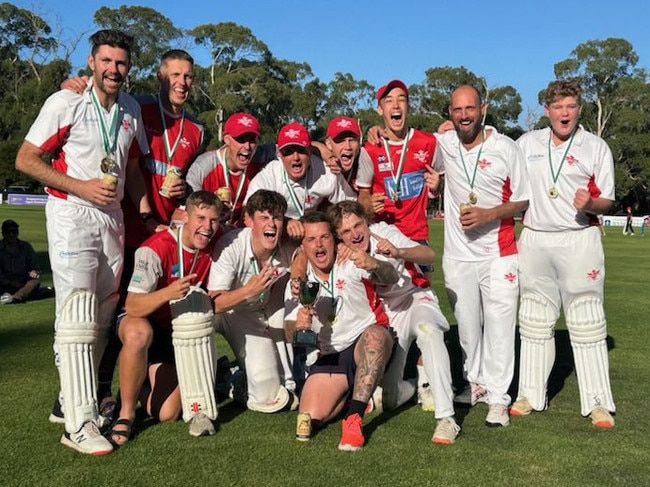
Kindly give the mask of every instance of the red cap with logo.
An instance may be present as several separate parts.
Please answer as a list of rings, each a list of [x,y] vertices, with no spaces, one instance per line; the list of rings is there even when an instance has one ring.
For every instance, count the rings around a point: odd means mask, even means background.
[[[328,125],[326,135],[331,138],[335,139],[344,133],[350,133],[356,137],[360,137],[361,133],[360,128],[356,120],[352,118],[343,116],[332,119]]]
[[[235,113],[228,118],[224,126],[224,135],[228,134],[235,138],[247,133],[252,133],[259,137],[260,135],[260,125],[258,120],[252,115],[244,113]]]
[[[408,88],[403,81],[395,79],[390,81],[386,84],[380,87],[377,93],[377,98],[379,103],[393,88],[401,88],[408,96]]]
[[[306,128],[302,125],[296,122],[292,122],[282,127],[278,133],[277,146],[279,151],[281,148],[292,145],[296,145],[304,147],[309,147],[311,143],[309,134]]]

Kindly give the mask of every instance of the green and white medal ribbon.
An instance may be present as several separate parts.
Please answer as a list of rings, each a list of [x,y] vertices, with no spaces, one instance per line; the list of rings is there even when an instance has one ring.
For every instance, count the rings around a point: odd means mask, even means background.
[[[468,200],[471,205],[477,204],[477,197],[473,190],[478,166],[480,159],[485,138],[485,128],[481,132],[481,142],[475,163],[472,175],[470,179],[469,173],[464,159],[463,153],[463,149],[461,144],[461,140],[459,139],[458,147],[461,160],[468,184],[470,188],[470,192],[468,196]]]
[[[338,297],[336,296],[335,279],[335,264],[333,264],[327,281],[322,281],[314,274],[315,277],[320,284],[327,292],[330,296],[332,311],[328,317],[328,321],[333,324],[335,324],[337,319],[337,313]]]
[[[177,256],[179,267],[179,279],[185,278],[184,265],[184,259],[182,237],[182,231],[185,225],[179,225],[176,232],[177,242]],[[194,254],[191,266],[188,275],[193,273],[196,263],[199,252],[197,249]]]
[[[226,186],[232,191],[232,187],[230,178],[231,174],[227,162],[227,150],[228,149],[224,148],[223,153],[218,159],[222,167]],[[233,210],[236,205],[241,195],[245,179],[245,175],[246,169],[241,171],[238,183],[235,194],[234,201],[231,197],[230,203],[232,204]]]
[[[119,104],[115,102],[115,106],[111,110],[110,120],[107,126],[105,112],[98,99],[93,86],[90,89],[92,103],[93,103],[98,119],[104,150],[108,158],[109,157],[115,154],[117,139],[117,122],[119,111]]]
[[[389,143],[387,139],[383,139],[384,150],[385,150],[391,168],[391,172],[395,186],[394,192],[390,196],[393,202],[398,202],[399,197],[401,181],[408,144],[413,130],[409,130],[404,141],[398,164],[397,174],[394,172]]]
[[[311,164],[307,169],[306,173],[304,177],[305,181],[304,189],[305,193],[303,199],[302,205],[299,203],[298,198],[289,180],[286,169],[283,168],[283,180],[288,190],[291,201],[294,206],[298,212],[300,217],[304,216],[305,207],[307,199],[308,191],[308,183],[311,166]]]
[[[160,95],[157,95],[157,99],[163,132],[163,138],[166,156],[167,156],[167,162],[171,163],[173,157],[179,144],[182,137],[184,125],[185,114],[184,109],[181,110],[181,114],[180,127],[178,135],[173,145],[170,148],[170,144],[168,135],[168,131],[165,118],[165,111],[161,99]]]
[[[555,172],[553,168],[551,147],[553,134],[552,129],[550,132],[548,146],[549,165],[553,182],[553,186],[548,190],[548,194],[550,198],[554,199],[559,196],[559,192],[556,187],[562,167],[564,163],[569,151],[573,141],[575,134],[577,131],[577,125],[573,131],[571,135],[566,149],[558,167],[557,172]]]

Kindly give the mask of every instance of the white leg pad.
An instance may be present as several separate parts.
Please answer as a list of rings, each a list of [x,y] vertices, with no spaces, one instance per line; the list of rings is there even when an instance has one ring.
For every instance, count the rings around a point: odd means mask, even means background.
[[[595,407],[600,406],[611,412],[616,412],[611,389],[609,374],[609,365],[606,339],[607,333],[605,317],[601,299],[595,296],[586,296],[574,300],[566,311],[566,323],[570,335],[580,395],[581,409],[581,414],[586,417]]]
[[[275,399],[271,402],[267,403],[259,403],[251,399],[250,396],[247,402],[247,408],[250,410],[265,413],[273,413],[288,409],[289,403],[294,400],[294,396],[283,386],[279,386],[277,392]]]
[[[526,398],[534,409],[538,411],[545,410],[547,403],[547,389],[549,377],[555,360],[554,326],[557,319],[557,314],[551,303],[537,296],[525,295],[520,299],[519,318],[519,329],[521,342],[518,399]]]
[[[97,308],[96,296],[87,290],[74,289],[61,305],[55,338],[62,397],[65,399],[65,429],[70,433],[78,431],[84,423],[90,420],[96,420],[98,416],[96,396],[96,387],[95,368],[93,359],[97,330],[96,316]]]
[[[172,334],[177,373],[181,395],[183,414],[183,419],[186,423],[197,413],[202,412],[212,420],[215,420],[218,414],[214,388],[216,372],[216,366],[213,323],[212,322],[213,316],[212,312],[186,312],[172,320]]]

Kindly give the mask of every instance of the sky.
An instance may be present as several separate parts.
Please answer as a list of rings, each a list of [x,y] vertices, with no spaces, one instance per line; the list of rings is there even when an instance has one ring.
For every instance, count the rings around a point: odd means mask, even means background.
[[[213,0],[151,0],[129,1],[8,0],[16,6],[34,11],[48,22],[64,41],[84,36],[71,60],[81,68],[90,49],[85,39],[98,28],[93,22],[94,12],[102,6],[115,9],[122,5],[151,7],[169,19],[178,28],[188,29],[201,25],[230,21],[249,28],[257,39],[265,43],[276,58],[308,63],[317,77],[324,82],[330,81],[337,72],[349,73],[357,80],[365,80],[377,88],[395,77],[409,85],[423,82],[427,68],[447,66],[466,68],[487,80],[488,87],[511,85],[522,95],[523,118],[530,111],[542,114],[536,95],[554,78],[553,65],[569,57],[576,46],[587,41],[618,37],[630,42],[639,57],[638,66],[650,71],[650,3],[640,0],[574,2],[553,0],[542,1],[512,0],[475,1],[423,0],[302,0],[246,0],[237,2]],[[198,64],[207,65],[208,53],[202,46],[190,46],[189,50]]]

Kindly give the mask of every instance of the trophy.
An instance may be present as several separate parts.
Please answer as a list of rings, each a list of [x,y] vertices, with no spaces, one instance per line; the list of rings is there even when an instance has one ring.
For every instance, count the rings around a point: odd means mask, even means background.
[[[299,300],[302,305],[309,308],[313,307],[318,297],[320,286],[319,282],[307,281],[301,281],[300,285]],[[294,334],[293,341],[293,346],[308,348],[317,348],[317,334],[311,329],[297,329]]]

